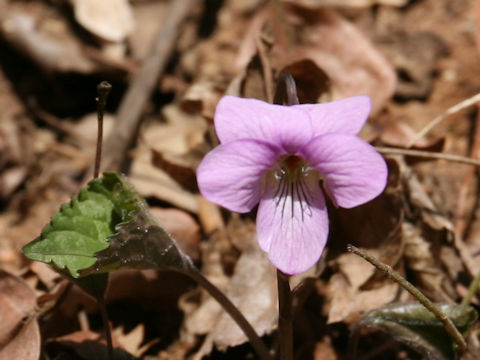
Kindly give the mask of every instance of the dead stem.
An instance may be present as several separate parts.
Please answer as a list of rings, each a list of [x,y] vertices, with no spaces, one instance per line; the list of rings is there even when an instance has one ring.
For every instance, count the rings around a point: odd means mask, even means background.
[[[480,100],[480,93],[479,93],[447,109],[445,113],[440,115],[435,118],[421,130],[417,133],[415,137],[411,140],[407,146],[409,148],[413,146],[418,140],[424,136],[434,127],[442,121],[447,117],[464,109],[474,104]]]
[[[467,347],[466,341],[452,322],[443,311],[432,302],[419,290],[389,266],[383,263],[374,257],[350,244],[347,245],[347,250],[365,259],[381,271],[389,278],[396,282],[411,294],[423,305],[436,316],[439,321],[443,324],[445,329],[455,342],[457,345],[460,352],[466,351]]]
[[[480,167],[480,161],[471,158],[458,155],[442,153],[440,152],[434,152],[408,149],[388,147],[376,146],[375,149],[379,152],[383,154],[401,155],[408,156],[418,157],[422,158],[439,159],[449,161],[462,163],[476,166]]]

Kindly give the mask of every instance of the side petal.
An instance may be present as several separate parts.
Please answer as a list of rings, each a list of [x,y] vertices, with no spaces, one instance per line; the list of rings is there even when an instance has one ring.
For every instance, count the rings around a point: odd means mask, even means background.
[[[382,192],[386,185],[388,172],[385,160],[371,145],[359,138],[351,135],[336,133],[330,133],[313,138],[302,150],[302,155],[309,164],[321,173],[324,178],[327,192],[336,206],[351,208],[372,200]]]
[[[270,177],[266,184],[266,189],[259,206],[257,214],[257,234],[260,247],[267,252],[270,260],[278,269],[287,274],[297,274],[305,271],[316,263],[322,254],[328,235],[328,216],[324,197],[319,184],[319,179],[316,174],[312,174],[302,179],[292,182],[285,178],[278,180]]]
[[[310,116],[303,110],[293,107],[270,104],[256,99],[249,99],[230,96],[226,96],[221,99],[216,108],[214,117],[215,129],[221,143],[225,143],[236,140],[248,138],[266,141],[278,145],[287,152],[293,153],[312,138],[312,128]]]
[[[262,175],[273,166],[276,160],[281,154],[280,150],[273,145],[261,141],[246,139],[219,145],[204,157],[197,170],[197,180],[200,192],[207,200],[218,204],[232,211],[244,213],[251,210],[259,201],[261,194]]]
[[[307,111],[311,117],[313,131],[315,136],[333,132],[337,132],[354,135],[358,134],[364,125],[371,110],[371,102],[369,97],[365,95],[363,96],[357,96],[327,103],[294,105],[294,107]]]

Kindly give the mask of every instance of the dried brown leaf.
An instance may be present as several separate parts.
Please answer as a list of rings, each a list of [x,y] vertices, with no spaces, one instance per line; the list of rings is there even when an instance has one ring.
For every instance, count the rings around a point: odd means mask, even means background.
[[[84,47],[74,35],[68,26],[65,19],[59,16],[54,16],[50,9],[42,3],[29,3],[27,7],[17,3],[10,6],[0,16],[0,33],[7,41],[31,58],[38,64],[48,70],[65,71],[76,71],[82,73],[90,73],[96,69],[97,65],[87,57]]]
[[[131,7],[128,0],[104,0],[100,1],[92,0],[71,0],[76,21],[87,30],[102,39],[113,42],[119,42],[125,39],[128,34],[131,33],[135,26],[135,23]]]
[[[37,321],[34,315],[34,310],[36,303],[36,296],[33,290],[19,278],[0,269],[0,317],[2,320],[2,325],[0,328],[0,359],[14,359],[35,360],[39,359],[41,347],[40,332]]]
[[[241,255],[235,267],[234,274],[225,290],[226,294],[244,315],[260,336],[270,333],[276,325],[277,313],[276,278],[276,272],[263,251],[255,244]],[[247,339],[242,331],[229,315],[217,308],[217,316],[212,326],[208,330],[207,338],[196,356],[197,359],[209,353],[214,345],[221,350],[244,343]],[[205,308],[200,307],[198,311],[212,311],[212,305],[207,303]]]
[[[328,318],[327,323],[332,323],[342,321],[352,324],[357,322],[362,314],[391,302],[396,298],[399,288],[398,284],[390,282],[385,282],[379,287],[368,290],[361,290],[355,286],[351,285],[342,273],[338,273],[333,275],[328,284],[327,296],[329,299],[330,306],[328,309]]]
[[[82,330],[63,336],[49,340],[47,344],[47,350],[50,355],[54,357],[60,353],[67,353],[79,360],[103,360],[107,358],[107,350],[106,341],[102,335],[88,330]],[[115,337],[112,337],[114,348],[114,358],[120,360],[133,360],[136,358],[122,349],[118,348],[119,345]]]
[[[331,81],[332,98],[336,99],[361,94],[369,95],[372,99],[373,105],[373,113],[377,112],[393,94],[396,81],[396,75],[393,68],[367,38],[363,36],[355,26],[335,12],[323,8],[319,9],[309,9],[293,3],[289,3],[282,7],[282,14],[287,22],[281,26],[283,33],[274,33],[278,40],[273,46],[271,53],[272,67],[279,69],[301,60],[308,59],[314,62],[318,68],[325,72]],[[255,38],[270,20],[274,25],[276,13],[268,5],[253,18],[239,53],[238,68],[245,68],[247,63],[252,57],[255,50]]]

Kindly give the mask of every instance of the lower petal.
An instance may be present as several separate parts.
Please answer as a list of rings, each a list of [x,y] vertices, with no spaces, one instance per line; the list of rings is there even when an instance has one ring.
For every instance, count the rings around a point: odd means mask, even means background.
[[[280,150],[271,144],[256,140],[244,139],[219,145],[204,157],[197,170],[197,180],[200,193],[208,200],[218,204],[232,211],[243,213],[251,210],[260,200],[261,192],[261,182],[263,174],[272,166],[280,155]]]
[[[295,181],[290,181],[286,178],[278,180],[271,176],[267,179],[265,192],[261,199],[257,215],[257,234],[260,247],[267,252],[270,260],[278,269],[287,274],[297,274],[305,271],[315,264],[321,256],[328,237],[328,216],[324,197],[320,187],[317,174],[313,173],[303,178]]]

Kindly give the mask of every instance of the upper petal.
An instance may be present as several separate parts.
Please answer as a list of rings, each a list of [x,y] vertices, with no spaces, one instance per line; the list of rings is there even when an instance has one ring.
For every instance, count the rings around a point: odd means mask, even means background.
[[[312,120],[312,127],[315,136],[333,132],[337,132],[354,135],[358,134],[365,123],[371,110],[371,102],[369,97],[365,95],[363,96],[357,96],[327,103],[294,105],[294,107],[307,111],[310,115]]]
[[[266,184],[266,188],[259,205],[257,216],[257,234],[260,247],[267,252],[270,260],[278,269],[287,274],[297,274],[305,271],[316,263],[322,254],[328,235],[328,218],[325,200],[320,187],[318,177],[315,173],[310,176],[291,182],[285,178],[280,181],[270,177]]]
[[[336,133],[331,133],[316,137],[302,150],[302,154],[309,164],[319,171],[325,179],[326,189],[336,206],[347,208],[354,207],[369,201],[376,197],[384,190],[387,180],[387,167],[384,159],[372,146],[361,139],[351,135]]]
[[[295,153],[296,150],[307,143],[312,137],[312,127],[311,120],[307,112],[300,108],[270,104],[256,99],[249,99],[230,96],[225,96],[220,101],[217,106],[214,118],[216,133],[221,143],[225,143],[236,140],[246,138],[262,140],[275,144],[282,148],[287,152]]]
[[[248,212],[258,203],[261,193],[261,182],[263,173],[271,168],[281,153],[279,148],[268,143],[256,140],[244,139],[222,144],[215,148],[204,157],[197,170],[197,180],[200,192],[207,200],[218,204],[232,211],[239,212]]]

